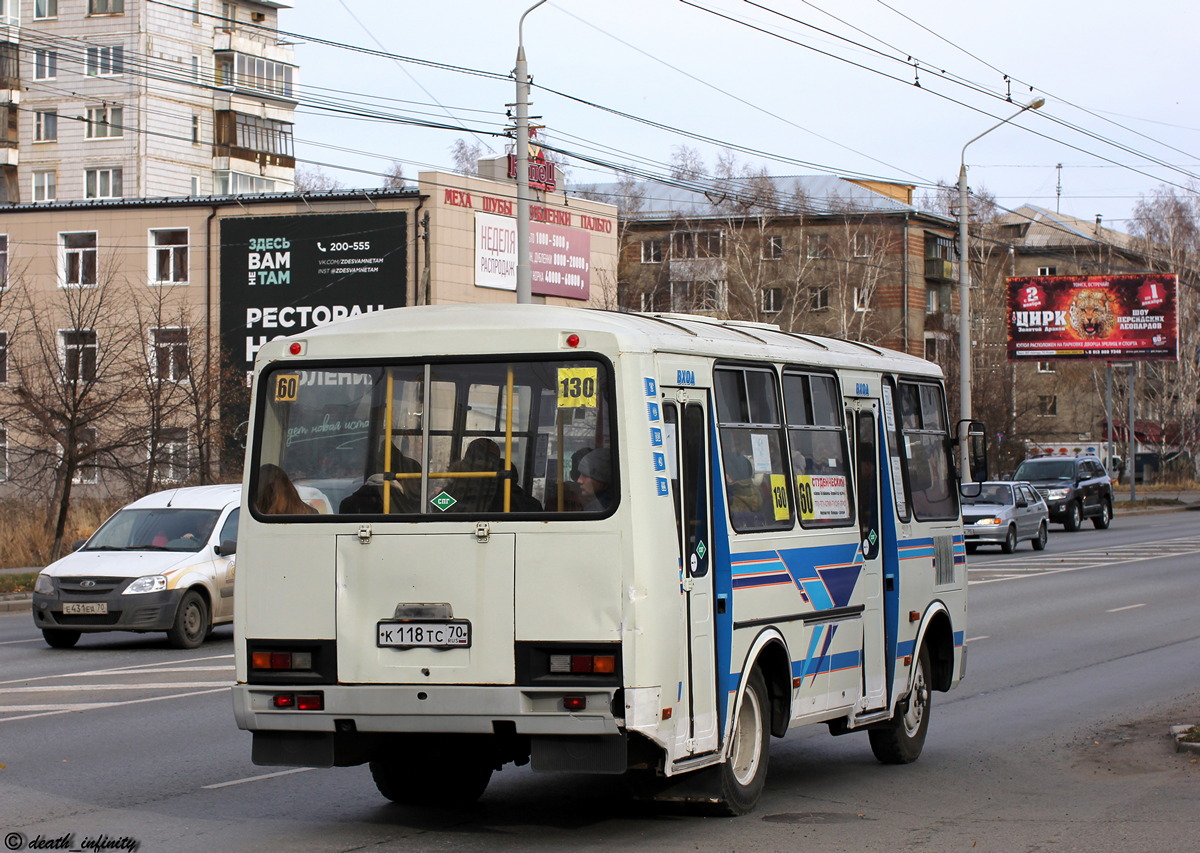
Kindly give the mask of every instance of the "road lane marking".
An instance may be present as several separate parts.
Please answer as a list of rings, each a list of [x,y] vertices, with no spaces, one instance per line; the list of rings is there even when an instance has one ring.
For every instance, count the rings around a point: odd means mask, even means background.
[[[35,643],[44,642],[39,638],[32,638],[30,639],[19,640],[9,641],[4,641],[0,642],[0,645],[20,644],[25,643]]]
[[[1140,604],[1135,604],[1112,609],[1105,611],[1108,613],[1116,613],[1148,606],[1144,603],[1138,603]]]
[[[230,781],[202,786],[202,789],[211,790],[258,781],[289,775],[309,771],[315,769],[311,767],[302,767]]]
[[[142,683],[86,685],[41,685],[26,687],[13,687],[0,689],[0,696],[19,693],[76,691],[80,690],[89,691],[155,689],[219,687],[227,687],[232,686],[232,682],[220,681],[197,681],[195,682],[150,682]]]
[[[0,723],[9,722],[38,717],[82,711],[95,710],[180,698],[184,698],[227,691],[231,686],[227,686],[217,689],[204,690],[178,694],[104,703],[91,703],[74,705],[44,706],[38,706],[53,709],[34,713],[27,713],[12,717],[0,717]],[[20,705],[13,706],[0,706],[0,713],[9,713],[27,711],[30,706]]]
[[[139,665],[130,665],[105,669],[80,671],[0,681],[0,685],[25,683],[35,681],[63,678],[129,673],[159,667],[187,664],[192,660],[199,662],[234,658],[232,654],[219,655],[190,659],[175,660]]]

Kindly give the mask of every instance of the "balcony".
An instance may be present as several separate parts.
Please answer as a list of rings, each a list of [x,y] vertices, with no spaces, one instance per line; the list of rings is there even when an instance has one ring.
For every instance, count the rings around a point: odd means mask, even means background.
[[[925,259],[924,275],[926,279],[943,282],[953,282],[957,276],[957,264],[949,260],[934,257]]]

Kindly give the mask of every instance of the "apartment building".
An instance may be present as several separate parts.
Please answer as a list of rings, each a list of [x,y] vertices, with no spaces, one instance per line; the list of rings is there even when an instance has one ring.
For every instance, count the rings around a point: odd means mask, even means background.
[[[293,4],[268,0],[0,0],[0,202],[18,203],[239,194],[290,190],[294,177],[293,125],[297,71],[291,47],[278,38],[278,11]]]
[[[953,286],[957,276],[954,222],[913,206],[913,186],[877,181],[854,181],[831,176],[802,176],[726,181],[714,191],[702,192],[664,184],[593,187],[590,197],[605,198],[622,207],[620,294],[622,305],[631,310],[697,312],[777,324],[786,330],[854,339],[927,357],[951,371],[956,357],[957,302]]]

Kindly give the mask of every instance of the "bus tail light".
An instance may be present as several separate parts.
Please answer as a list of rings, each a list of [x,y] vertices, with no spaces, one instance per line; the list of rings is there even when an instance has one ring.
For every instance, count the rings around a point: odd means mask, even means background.
[[[271,670],[275,671],[292,670],[312,670],[312,654],[308,652],[284,652],[256,651],[251,654],[251,668],[255,670]]]
[[[549,658],[549,672],[557,674],[613,674],[616,670],[616,655],[564,654],[552,654]]]
[[[586,709],[586,697],[580,696],[568,696],[563,698],[563,706],[566,711],[581,711]]]

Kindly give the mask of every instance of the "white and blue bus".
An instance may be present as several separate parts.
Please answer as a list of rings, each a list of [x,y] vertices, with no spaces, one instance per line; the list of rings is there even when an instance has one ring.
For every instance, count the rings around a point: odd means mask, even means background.
[[[809,723],[825,723],[833,734],[866,731],[873,753],[885,763],[916,760],[926,737],[932,692],[952,690],[964,673],[967,578],[956,469],[978,465],[981,440],[949,426],[941,370],[925,360],[861,343],[785,332],[767,325],[670,314],[633,314],[537,305],[415,307],[378,312],[269,343],[258,353],[236,580],[236,718],[253,736],[253,760],[260,765],[343,766],[368,763],[381,794],[400,803],[468,801],[481,795],[493,772],[511,761],[541,771],[626,774],[643,796],[702,803],[729,815],[752,810],[766,779],[770,738]],[[320,513],[268,494],[280,484],[321,492]]]

